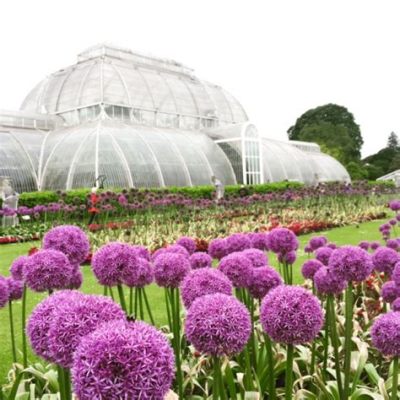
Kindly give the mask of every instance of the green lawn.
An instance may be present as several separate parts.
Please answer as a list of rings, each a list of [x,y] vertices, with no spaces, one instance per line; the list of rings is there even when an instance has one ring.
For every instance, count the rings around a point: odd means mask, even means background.
[[[362,240],[377,240],[380,238],[378,228],[383,221],[382,220],[365,223],[358,226],[351,226],[333,229],[329,231],[318,233],[324,235],[331,241],[340,245],[347,244],[357,244]],[[0,309],[0,384],[5,382],[6,376],[11,366],[11,350],[9,328],[9,316],[7,308]],[[38,242],[33,243],[28,243],[4,245],[0,245],[0,275],[8,275],[8,269],[13,259],[20,255],[26,254],[30,247],[34,246],[38,246]],[[147,290],[154,317],[157,325],[162,325],[166,324],[166,314],[164,300],[164,291],[155,285],[151,285]],[[95,279],[92,274],[89,266],[83,267],[84,281],[82,291],[87,293],[102,294],[103,288],[97,284]],[[303,251],[304,245],[312,235],[305,235],[300,237],[301,247],[299,253],[299,257],[294,267],[294,280],[298,283],[302,282],[300,268],[302,264],[307,257]],[[20,317],[21,311],[21,302],[19,301],[14,303],[14,313],[17,333],[16,336],[17,344],[20,349],[21,337],[21,321]],[[28,301],[28,315],[37,303],[46,296],[34,293],[30,291]],[[274,255],[270,254],[271,262],[273,264],[275,260]],[[34,361],[35,357],[30,353],[29,360]]]

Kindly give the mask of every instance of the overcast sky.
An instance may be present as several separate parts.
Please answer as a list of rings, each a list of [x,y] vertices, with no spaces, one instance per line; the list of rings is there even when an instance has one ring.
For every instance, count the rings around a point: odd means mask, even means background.
[[[30,1],[3,0],[1,5],[0,42],[1,47],[0,70],[0,109],[17,109],[31,88],[47,75],[76,62],[76,55],[87,47],[102,42],[109,42],[143,52],[175,59],[193,68],[198,77],[223,86],[243,104],[250,118],[257,126],[262,135],[280,139],[287,139],[286,131],[305,110],[331,102],[346,106],[354,115],[361,129],[364,140],[363,155],[368,155],[385,146],[390,131],[400,132],[400,4],[398,0],[333,0],[253,0],[203,0],[199,1],[181,0],[107,0]]]

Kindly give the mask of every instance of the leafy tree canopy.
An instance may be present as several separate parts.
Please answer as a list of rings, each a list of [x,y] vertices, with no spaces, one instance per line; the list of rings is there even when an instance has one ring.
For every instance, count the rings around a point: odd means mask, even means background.
[[[387,147],[390,148],[397,149],[399,147],[399,143],[397,134],[395,132],[391,132],[388,138],[388,140]]]

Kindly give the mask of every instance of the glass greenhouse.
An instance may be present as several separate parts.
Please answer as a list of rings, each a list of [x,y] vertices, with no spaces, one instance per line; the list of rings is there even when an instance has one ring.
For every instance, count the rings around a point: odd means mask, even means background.
[[[136,53],[129,50],[102,44],[89,49],[78,55],[77,63],[52,74],[39,83],[27,96],[19,111],[0,111],[0,176],[10,177],[17,192],[92,187],[99,176],[103,176],[106,187],[147,187],[190,186],[210,184],[210,177],[215,176],[226,184],[250,184],[288,180],[311,184],[322,181],[349,181],[349,174],[339,162],[320,151],[318,145],[310,143],[277,141],[263,137],[249,121],[246,112],[238,101],[221,87],[197,78],[191,69],[175,61]]]

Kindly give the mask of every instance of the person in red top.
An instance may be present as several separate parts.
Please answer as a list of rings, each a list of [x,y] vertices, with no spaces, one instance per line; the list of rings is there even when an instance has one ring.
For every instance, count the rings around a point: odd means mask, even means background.
[[[93,223],[96,216],[99,212],[99,210],[96,206],[99,200],[99,198],[96,192],[97,192],[97,187],[93,187],[91,191],[90,198],[90,207],[88,210],[90,216],[89,220],[88,225],[91,225]]]

